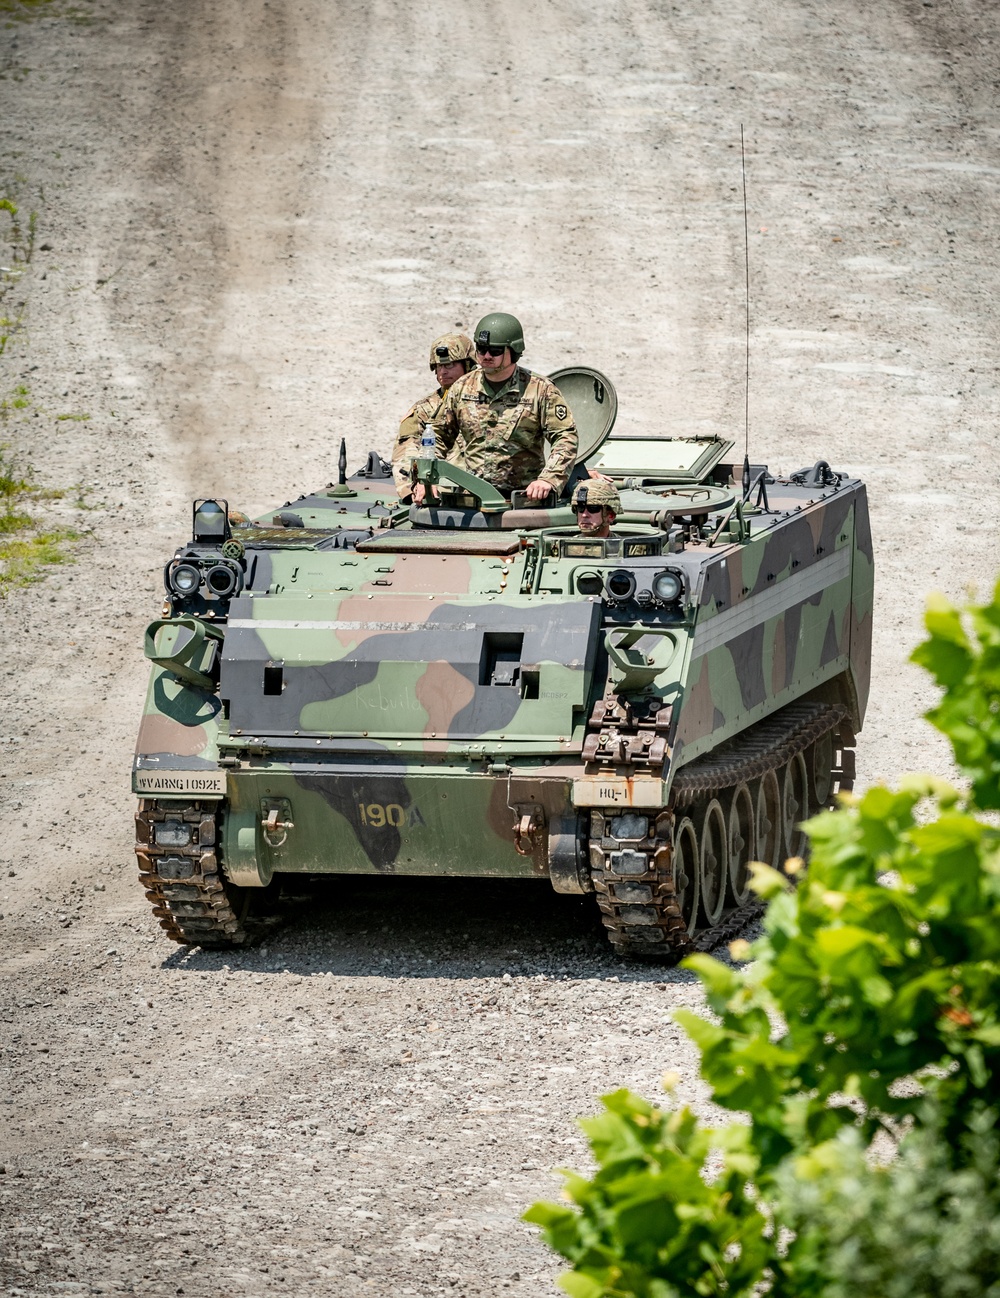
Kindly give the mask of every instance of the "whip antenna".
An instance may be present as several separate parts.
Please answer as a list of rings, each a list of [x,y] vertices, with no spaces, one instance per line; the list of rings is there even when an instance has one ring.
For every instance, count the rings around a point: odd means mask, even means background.
[[[744,131],[741,122],[741,158],[745,244],[745,274],[746,344],[745,407],[745,456],[743,470],[743,490],[745,495],[750,491],[749,433],[749,392],[750,370],[750,289],[749,266],[749,248]]]

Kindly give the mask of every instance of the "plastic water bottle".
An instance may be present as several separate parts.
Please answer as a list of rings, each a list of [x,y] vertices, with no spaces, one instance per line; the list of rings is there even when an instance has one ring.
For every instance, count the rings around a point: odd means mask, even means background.
[[[423,427],[421,442],[421,458],[428,459],[436,458],[436,441],[433,427],[430,423],[426,423]]]

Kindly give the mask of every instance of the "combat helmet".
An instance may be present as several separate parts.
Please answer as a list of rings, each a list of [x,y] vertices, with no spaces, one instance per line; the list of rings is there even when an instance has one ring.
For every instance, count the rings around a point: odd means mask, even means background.
[[[430,347],[430,367],[433,371],[437,365],[444,365],[460,361],[467,362],[465,367],[467,371],[474,366],[474,346],[471,339],[464,334],[450,333],[436,338]]]
[[[614,484],[601,478],[589,478],[575,486],[573,493],[573,501],[574,505],[586,504],[592,506],[597,505],[612,512],[616,515],[621,513],[621,502],[619,494]]]
[[[483,317],[476,326],[474,333],[476,346],[504,346],[509,348],[513,359],[518,360],[525,349],[522,326],[514,316],[501,312],[493,312]]]

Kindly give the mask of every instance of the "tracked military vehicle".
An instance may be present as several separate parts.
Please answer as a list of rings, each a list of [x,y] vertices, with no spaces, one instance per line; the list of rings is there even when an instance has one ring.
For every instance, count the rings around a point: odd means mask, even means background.
[[[579,368],[554,375],[582,429],[577,479],[592,469],[615,481],[623,507],[606,539],[579,533],[568,494],[543,509],[439,460],[418,460],[414,472],[439,495],[424,506],[400,505],[388,467],[376,453],[348,480],[343,452],[339,482],[237,527],[224,500],[195,501],[193,535],[166,563],[164,614],[147,630],[145,652],[153,667],[134,765],[140,877],[164,931],[178,942],[211,947],[246,944],[281,881],[295,875],[351,874],[539,877],[561,893],[593,893],[614,948],[622,955],[668,962],[734,934],[755,904],[747,883],[750,860],[778,863],[802,850],[801,821],[853,782],[853,749],[868,694],[873,567],[865,488],[822,462],[784,479],[733,460],[731,442],[711,436],[657,438],[614,432],[616,401],[612,384],[597,371]]]

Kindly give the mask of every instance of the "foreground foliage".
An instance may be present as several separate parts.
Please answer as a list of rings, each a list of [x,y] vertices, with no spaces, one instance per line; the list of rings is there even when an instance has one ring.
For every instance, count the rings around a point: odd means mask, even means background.
[[[973,781],[969,796],[932,777],[909,777],[896,791],[877,786],[836,812],[824,812],[806,825],[813,850],[809,871],[793,894],[779,873],[760,866],[754,886],[770,900],[763,939],[741,953],[755,962],[742,970],[705,956],[691,957],[716,1017],[711,1022],[687,1010],[675,1015],[698,1046],[715,1103],[751,1119],[716,1130],[703,1128],[688,1110],[662,1111],[623,1091],[604,1098],[605,1114],[584,1123],[599,1170],[591,1180],[567,1173],[566,1195],[574,1206],[536,1203],[526,1215],[573,1267],[559,1282],[573,1298],[671,1298],[677,1295],[748,1295],[765,1292],[795,1298],[945,1295],[1000,1298],[1000,917],[1000,833],[976,813],[1000,806],[1000,584],[991,603],[961,612],[937,599],[927,611],[928,640],[913,655],[948,692],[928,716],[952,741],[956,759]]]

